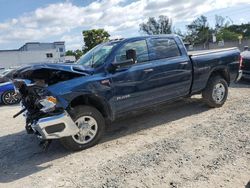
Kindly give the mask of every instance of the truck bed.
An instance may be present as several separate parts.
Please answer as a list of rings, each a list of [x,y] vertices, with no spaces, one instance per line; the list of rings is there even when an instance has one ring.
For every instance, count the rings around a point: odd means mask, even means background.
[[[219,49],[207,50],[191,51],[188,51],[188,55],[191,56],[204,55],[208,54],[221,52],[233,50],[237,50],[239,48],[235,47],[231,47],[233,48],[223,48]]]
[[[239,56],[240,52],[238,48],[224,48],[222,49],[208,50],[196,51],[188,52],[189,57],[193,64],[193,71],[194,76],[193,79],[192,92],[198,92],[202,90],[206,87],[207,80],[209,79],[210,75],[211,71],[212,72],[219,67],[224,69],[228,71],[230,80],[232,81],[236,80],[238,74],[239,66]]]

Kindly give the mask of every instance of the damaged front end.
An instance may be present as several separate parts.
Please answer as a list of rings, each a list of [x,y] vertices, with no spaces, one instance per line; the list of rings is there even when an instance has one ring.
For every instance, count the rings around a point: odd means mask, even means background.
[[[16,90],[20,94],[22,99],[21,102],[22,110],[17,114],[13,116],[15,117],[19,115],[19,114],[23,113],[26,119],[26,129],[28,134],[35,134],[43,140],[48,140],[61,138],[74,135],[79,132],[79,128],[75,124],[66,110],[59,97],[49,91],[48,87],[59,82],[70,80],[82,76],[86,76],[87,73],[81,72],[76,72],[72,70],[72,68],[64,70],[60,68],[56,68],[52,66],[52,68],[46,65],[44,66],[33,66],[19,69],[9,76],[12,80]]]
[[[52,96],[50,92],[44,86],[40,86],[35,83],[29,85],[27,80],[21,80],[16,79],[13,82],[16,88],[22,97],[22,103],[21,101],[22,110],[19,112],[23,112],[26,119],[26,127],[27,133],[32,134],[36,134],[40,138],[44,140],[61,138],[62,137],[74,135],[78,132],[78,129],[67,112],[65,110],[60,104],[56,97]]]

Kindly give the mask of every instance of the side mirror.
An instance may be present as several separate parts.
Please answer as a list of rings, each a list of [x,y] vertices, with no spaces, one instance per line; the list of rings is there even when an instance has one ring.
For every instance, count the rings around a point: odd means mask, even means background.
[[[126,51],[126,59],[124,60],[113,63],[112,63],[110,67],[108,67],[108,71],[113,72],[118,69],[124,68],[134,64],[136,63],[136,51],[132,49],[130,49]]]

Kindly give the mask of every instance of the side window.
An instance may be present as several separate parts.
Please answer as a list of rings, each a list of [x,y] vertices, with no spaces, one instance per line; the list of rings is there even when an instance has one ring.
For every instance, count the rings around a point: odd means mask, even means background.
[[[137,63],[139,63],[144,62],[149,60],[148,53],[147,44],[145,40],[138,40],[140,41],[131,42],[127,43],[118,50],[116,56],[116,61],[119,62],[126,60],[126,51],[130,49],[134,49],[136,51],[136,55]]]
[[[180,52],[178,47],[174,39],[162,38],[154,38],[149,40],[149,47],[150,51],[149,56],[150,54],[150,60],[154,60],[168,58],[180,56]]]

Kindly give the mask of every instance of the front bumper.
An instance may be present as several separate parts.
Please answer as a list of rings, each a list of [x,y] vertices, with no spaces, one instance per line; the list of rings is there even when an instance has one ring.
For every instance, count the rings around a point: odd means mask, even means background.
[[[72,119],[66,111],[65,110],[62,114],[44,118],[39,119],[37,123],[31,125],[32,129],[36,132],[38,132],[41,138],[46,140],[51,139],[58,139],[63,137],[72,136],[78,133],[79,131],[79,129],[73,121]]]

